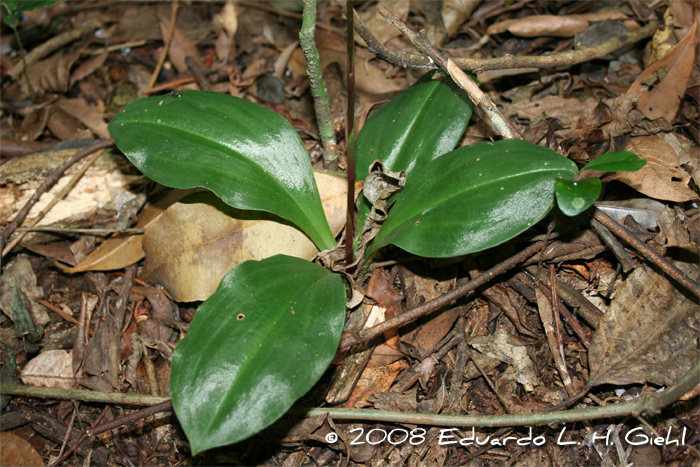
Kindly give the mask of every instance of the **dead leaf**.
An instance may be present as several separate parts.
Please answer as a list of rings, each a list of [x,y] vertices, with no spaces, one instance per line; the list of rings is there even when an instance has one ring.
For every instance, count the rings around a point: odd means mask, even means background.
[[[663,248],[674,247],[686,250],[697,257],[700,252],[697,241],[700,234],[700,228],[698,228],[697,222],[685,215],[681,209],[677,207],[673,208],[666,206],[659,216],[658,219],[659,232],[653,240]]]
[[[146,253],[144,276],[153,282],[164,286],[177,301],[205,300],[215,291],[222,277],[232,268],[243,261],[251,259],[259,260],[280,253],[310,259],[318,252],[313,243],[299,230],[280,218],[269,213],[237,210],[223,203],[215,196],[207,192],[190,195],[189,200],[172,205],[145,234],[142,245]],[[345,223],[346,188],[347,182],[342,178],[316,173],[316,178],[324,208],[333,232],[338,233]]]
[[[44,461],[37,451],[32,446],[29,442],[10,432],[0,432],[0,445],[3,447],[0,450],[0,466],[41,467],[45,465]]]
[[[105,51],[98,55],[94,56],[80,64],[72,74],[71,74],[69,82],[69,87],[72,87],[76,83],[91,74],[98,69],[102,67],[107,58],[109,53],[106,48]]]
[[[238,19],[233,0],[228,0],[219,14],[215,15],[212,21],[213,26],[217,35],[215,46],[217,57],[220,61],[227,62],[229,61],[231,53],[234,49],[234,41],[238,26]]]
[[[107,124],[104,119],[104,114],[95,107],[89,104],[82,98],[77,98],[73,99],[65,99],[59,100],[55,106],[61,109],[81,122],[94,133],[99,137],[103,139],[110,139],[111,135],[107,128]]]
[[[189,70],[186,62],[186,56],[192,56],[198,63],[202,63],[201,57],[196,46],[176,25],[175,29],[168,53],[168,57],[179,73],[183,73]],[[163,42],[167,41],[171,27],[171,23],[168,18],[161,16],[159,21]]]
[[[492,35],[502,33],[507,31],[514,35],[524,37],[537,37],[542,36],[565,37],[573,37],[587,29],[590,21],[616,20],[627,19],[626,15],[619,11],[608,11],[604,12],[575,15],[562,16],[548,15],[537,15],[514,19],[510,19],[495,23],[487,29],[487,34]]]
[[[545,114],[549,118],[557,118],[563,123],[564,128],[556,133],[563,137],[571,136],[577,125],[579,118],[583,115],[588,115],[592,113],[598,105],[598,100],[594,98],[589,98],[582,100],[575,98],[566,98],[555,95],[548,95],[543,98],[529,102],[521,101],[506,107],[505,112],[507,117],[511,119],[515,117],[528,120],[533,121]]]
[[[622,385],[648,382],[668,386],[680,379],[700,358],[700,352],[697,346],[697,333],[700,326],[700,316],[697,297],[693,296],[662,273],[643,265],[632,272],[617,293],[594,334],[589,349],[590,375],[588,385],[613,384]],[[697,277],[700,270],[698,264],[676,262],[676,266],[691,277]]]
[[[688,34],[666,55],[649,66],[641,73],[627,91],[627,95],[639,95],[638,109],[651,119],[663,118],[670,123],[677,113],[681,102],[685,94],[695,62],[696,50],[698,44],[697,19]]]
[[[392,93],[401,91],[405,84],[405,79],[388,79],[385,72],[370,62],[375,56],[363,47],[355,50],[355,78],[357,91],[372,95]],[[336,63],[340,66],[343,77],[346,73],[346,51],[344,42],[336,35],[323,30],[316,30],[316,37],[320,58],[321,68],[324,69],[332,63]],[[304,57],[296,57],[299,61]],[[304,68],[307,63],[304,61]]]
[[[464,22],[469,18],[476,8],[481,2],[481,0],[446,0],[442,3],[441,10],[441,14],[443,23],[448,36],[451,37]]]
[[[354,389],[350,398],[344,405],[345,407],[356,408],[368,407],[372,405],[368,400],[369,397],[375,394],[387,392],[391,387],[399,373],[409,366],[404,360],[396,362],[384,367],[372,368],[366,368],[363,372],[361,377]]]
[[[47,125],[48,129],[59,139],[63,141],[81,139],[87,139],[92,138],[92,132],[84,127],[79,121],[58,107],[54,107],[48,120]]]
[[[75,380],[73,376],[72,363],[72,353],[61,349],[45,351],[41,353],[27,363],[21,373],[20,377],[23,383],[35,386],[41,386],[67,389],[75,386]]]
[[[117,234],[107,240],[74,267],[64,269],[65,272],[74,273],[88,271],[102,271],[122,269],[141,260],[145,255],[142,247],[143,235]],[[161,200],[145,208],[134,228],[147,228],[157,221],[164,211],[170,206],[192,192],[192,190],[183,190],[175,189]]]
[[[0,279],[0,309],[8,316],[12,319],[12,304],[16,287],[19,287],[26,300],[33,323],[37,326],[45,326],[49,323],[50,319],[44,307],[36,303],[44,297],[43,289],[37,285],[37,279],[31,264],[27,258],[20,256],[12,262],[7,265]]]
[[[21,123],[15,131],[16,139],[23,141],[35,141],[43,132],[47,124],[49,116],[49,109],[45,107],[41,107],[32,111],[27,115],[24,118]]]
[[[65,93],[69,90],[70,69],[80,55],[80,50],[74,50],[65,54],[56,54],[49,58],[40,61],[28,67],[28,74],[32,89],[32,91],[38,95],[42,95],[46,92],[54,92]],[[23,92],[28,95],[31,94],[27,86],[27,80],[22,76],[19,80]]]
[[[691,176],[680,166],[678,156],[670,145],[656,135],[631,138],[624,150],[630,151],[647,160],[646,166],[635,172],[619,172],[612,176],[612,179],[620,181],[642,193],[653,198],[670,201],[681,202],[698,199],[698,195],[687,186]]]
[[[528,354],[526,346],[520,342],[501,327],[499,327],[493,335],[475,338],[468,340],[469,344],[481,353],[509,364],[509,366],[505,373],[501,376],[501,379],[514,379],[522,385],[526,391],[531,392],[539,383],[538,372],[532,360]]]
[[[374,7],[361,13],[360,16],[365,25],[374,35],[377,40],[382,44],[384,44],[393,38],[402,35],[399,30],[384,19],[378,12],[379,8],[385,7],[404,22],[407,19],[409,10],[409,0],[380,0]],[[368,46],[355,30],[355,42],[364,47]]]

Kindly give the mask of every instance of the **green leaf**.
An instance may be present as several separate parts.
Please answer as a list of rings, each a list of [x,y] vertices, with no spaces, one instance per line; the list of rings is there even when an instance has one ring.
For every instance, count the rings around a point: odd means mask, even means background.
[[[578,181],[559,179],[556,180],[555,188],[557,203],[561,211],[568,216],[574,216],[588,209],[597,199],[601,191],[601,182],[599,178],[594,177]]]
[[[464,91],[460,88],[448,77],[442,80],[432,80],[430,75],[395,98],[371,116],[361,130],[356,141],[356,175],[358,180],[364,180],[368,174],[368,168],[374,160],[378,159],[383,162],[387,170],[398,172],[404,170],[409,176],[415,169],[420,169],[432,160],[454,149],[462,136],[472,114],[472,103]],[[358,228],[362,228],[371,208],[370,203],[362,196],[359,201]]]
[[[61,0],[3,0],[2,3],[10,14],[19,13],[23,11],[29,11],[48,6],[52,5],[56,3]]]
[[[345,306],[345,289],[341,277],[311,262],[278,254],[262,261],[246,261],[230,271],[222,280],[217,291],[199,307],[186,337],[175,348],[170,385],[174,409],[190,443],[193,455],[204,450],[240,441],[260,431],[284,414],[294,401],[306,393],[322,375],[335,354],[344,324]]]
[[[633,153],[628,151],[621,151],[619,152],[606,153],[598,157],[585,166],[582,170],[593,170],[603,172],[627,172],[636,171],[642,168],[646,163],[646,159],[642,159]]]
[[[109,129],[117,145],[140,171],[159,183],[176,188],[204,187],[210,189],[225,202],[234,208],[271,212],[294,223],[306,233],[321,250],[333,248],[336,244],[324,215],[308,155],[297,133],[283,117],[276,113],[245,100],[219,93],[200,91],[185,91],[163,96],[140,99],[131,103],[111,121]]]
[[[396,201],[378,235],[368,249],[367,255],[388,244],[394,244],[414,254],[429,257],[450,257],[471,253],[495,246],[512,238],[543,218],[553,206],[555,178],[573,179],[577,171],[574,163],[556,152],[519,139],[494,142],[486,142],[460,148],[438,158],[408,179],[400,199]]]

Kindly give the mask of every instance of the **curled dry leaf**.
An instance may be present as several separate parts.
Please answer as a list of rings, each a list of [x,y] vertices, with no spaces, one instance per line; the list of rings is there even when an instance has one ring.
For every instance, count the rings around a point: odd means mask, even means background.
[[[682,377],[700,358],[700,352],[697,346],[697,330],[700,326],[700,316],[697,297],[693,296],[662,273],[643,265],[634,270],[619,290],[605,315],[601,318],[599,327],[594,334],[589,350],[590,374],[589,385],[612,384],[622,385],[648,382],[669,386]],[[676,266],[691,277],[697,277],[700,270],[698,264],[675,262]]]
[[[683,202],[698,199],[698,195],[687,186],[691,176],[679,165],[679,158],[672,146],[656,135],[638,137],[630,139],[625,150],[630,151],[647,160],[647,164],[641,169],[635,172],[618,172],[613,176],[613,180],[618,180],[646,195],[656,199],[679,202]]]
[[[146,256],[144,275],[148,280],[166,287],[175,300],[187,302],[206,299],[215,291],[221,279],[230,269],[244,261],[251,259],[258,260],[279,254],[311,259],[318,251],[310,240],[294,226],[276,216],[265,212],[237,210],[226,205],[211,193],[195,193],[188,198],[171,206],[147,232],[144,237],[143,246]],[[316,173],[316,179],[324,209],[332,230],[336,235],[342,228],[345,221],[346,187],[347,181],[342,178]]]
[[[697,32],[697,19],[688,34],[667,55],[653,63],[641,73],[627,91],[627,95],[639,95],[638,109],[651,119],[662,118],[671,123],[677,112],[685,93],[695,64],[696,50],[699,40]]]
[[[441,14],[444,26],[447,33],[448,37],[452,36],[462,24],[466,20],[469,18],[476,8],[481,2],[481,0],[446,0],[442,3]]]
[[[212,21],[212,24],[217,35],[215,45],[215,49],[218,59],[222,61],[228,61],[231,53],[234,49],[234,41],[238,26],[238,19],[233,0],[228,0],[219,14],[215,15]]]
[[[80,50],[74,50],[65,54],[56,54],[48,59],[42,60],[28,67],[28,74],[31,85],[32,91],[38,95],[42,95],[46,92],[54,92],[65,93],[69,90],[70,69],[80,55]],[[31,95],[27,86],[27,80],[21,76],[20,83],[23,92],[27,95]]]
[[[75,380],[73,376],[72,363],[72,353],[64,350],[51,350],[41,353],[36,357],[28,362],[21,373],[21,379],[23,383],[35,386],[42,386],[58,388],[70,388],[74,386]]]
[[[587,29],[590,21],[616,20],[627,19],[626,15],[618,11],[610,11],[606,12],[564,16],[546,15],[538,15],[506,20],[494,24],[488,28],[487,33],[489,35],[499,34],[507,31],[514,35],[524,37],[554,36],[555,37],[573,37]]]
[[[38,326],[45,326],[49,323],[50,319],[44,307],[38,304],[37,301],[42,299],[44,294],[42,288],[37,285],[37,279],[30,262],[27,258],[21,256],[7,265],[0,279],[0,309],[8,316],[12,319],[12,303],[15,296],[15,289],[18,287],[26,300],[27,304],[33,323]]]
[[[183,73],[189,70],[186,61],[186,56],[191,56],[199,63],[201,63],[201,57],[198,50],[193,41],[186,36],[176,25],[175,29],[168,53],[168,57],[179,73]],[[171,27],[171,23],[168,18],[161,16],[159,21],[163,42],[167,41]]]
[[[367,11],[359,13],[365,25],[374,35],[380,43],[384,44],[393,38],[401,35],[400,31],[384,19],[378,12],[381,7],[385,7],[390,10],[399,18],[403,21],[407,20],[409,9],[409,0],[380,0],[374,7]],[[366,44],[356,31],[354,36],[357,43],[366,48]]]

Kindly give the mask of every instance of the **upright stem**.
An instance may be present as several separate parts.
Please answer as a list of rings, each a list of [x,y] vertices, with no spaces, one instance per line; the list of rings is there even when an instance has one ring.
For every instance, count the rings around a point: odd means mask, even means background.
[[[352,13],[347,15],[347,88],[348,96],[346,120],[347,173],[348,177],[347,204],[346,233],[345,237],[346,255],[346,264],[352,264],[354,261],[353,242],[354,236],[354,206],[355,162],[355,158],[354,103],[354,90],[355,86],[354,63],[354,31],[353,16]],[[346,11],[350,12],[354,12],[354,0],[346,0]],[[352,273],[352,268],[347,272]]]
[[[316,23],[316,0],[303,0],[303,8],[302,27],[299,34],[300,42],[307,64],[307,73],[309,77],[319,131],[322,143],[323,165],[326,170],[337,170],[338,166],[337,145],[335,138],[335,134],[332,123],[326,87],[325,88],[320,62],[320,57],[314,39]]]

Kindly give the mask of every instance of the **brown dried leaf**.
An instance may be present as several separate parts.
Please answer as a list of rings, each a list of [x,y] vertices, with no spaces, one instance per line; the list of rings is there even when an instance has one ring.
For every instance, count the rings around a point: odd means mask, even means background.
[[[620,181],[641,192],[653,198],[670,201],[681,202],[698,199],[698,195],[687,186],[691,176],[680,166],[678,156],[672,147],[661,138],[655,135],[635,137],[629,140],[625,150],[630,151],[647,160],[646,166],[635,172],[618,172],[611,178]]]
[[[697,332],[700,327],[699,300],[662,273],[643,265],[634,270],[617,293],[608,310],[600,321],[600,326],[593,335],[589,352],[590,372],[589,385],[612,384],[622,385],[648,382],[669,386],[682,377],[700,358],[700,352],[697,346]],[[691,277],[697,277],[700,270],[698,264],[676,262],[676,266]]]
[[[72,388],[75,384],[75,380],[73,376],[72,363],[72,353],[61,349],[45,351],[41,353],[27,363],[21,373],[21,379],[23,383],[35,386],[42,386],[58,388]]]
[[[88,76],[101,67],[102,67],[108,56],[108,51],[106,48],[105,51],[98,55],[94,56],[80,64],[70,76],[69,87],[71,87],[79,81]]]
[[[442,3],[441,14],[444,26],[447,33],[448,37],[452,36],[462,24],[463,22],[469,18],[476,8],[481,2],[481,0],[446,0]]]
[[[65,270],[66,272],[73,273],[88,271],[98,271],[117,270],[138,262],[145,256],[142,245],[143,235],[116,234],[93,251],[76,266]],[[181,190],[175,189],[160,201],[145,208],[134,228],[146,228],[154,224],[167,208],[191,192],[193,190]]]
[[[318,251],[312,242],[296,228],[278,217],[264,212],[238,210],[226,205],[211,193],[196,193],[186,201],[177,203],[170,207],[146,233],[143,240],[143,247],[146,253],[144,276],[153,282],[163,285],[177,301],[193,301],[206,299],[215,291],[221,279],[231,268],[244,261],[251,259],[259,260],[280,253],[303,258],[311,259]],[[346,188],[347,182],[343,179],[324,174],[315,174],[325,212],[333,233],[339,232],[345,222]]]
[[[10,432],[0,432],[0,445],[3,447],[0,450],[0,466],[7,466],[36,467],[41,467],[45,465],[43,460],[39,454],[32,446],[29,442]]]
[[[352,408],[360,408],[373,405],[368,400],[369,397],[375,394],[387,392],[391,387],[399,373],[409,366],[404,360],[393,363],[384,367],[370,368],[366,368],[363,372],[361,377],[354,389],[350,398],[344,406]]]
[[[174,35],[168,53],[168,57],[179,73],[183,73],[189,70],[186,61],[186,56],[192,56],[197,62],[202,63],[200,54],[193,41],[188,38],[176,25]],[[159,21],[163,42],[167,41],[171,27],[171,23],[168,18],[161,16]]]
[[[650,119],[663,118],[670,123],[677,113],[681,102],[685,94],[692,71],[695,64],[696,50],[698,44],[697,19],[688,34],[666,55],[649,66],[640,74],[628,90],[627,95],[639,95],[638,108]],[[654,88],[649,91],[649,86],[653,84]]]
[[[88,139],[92,137],[92,132],[84,127],[78,120],[56,106],[52,112],[47,124],[48,129],[58,138],[63,141],[81,139]]]
[[[104,119],[104,114],[95,107],[89,104],[82,98],[77,98],[73,99],[63,99],[57,102],[55,106],[72,116],[81,122],[94,133],[99,137],[103,139],[110,139],[111,135],[107,128],[108,126]]]
[[[378,12],[379,8],[384,7],[388,9],[404,22],[407,19],[409,10],[409,0],[380,0],[375,7],[361,13],[360,16],[365,25],[374,35],[380,43],[384,44],[393,38],[401,35],[400,31],[384,19]],[[355,30],[354,40],[361,46],[366,47],[366,43]]]
[[[74,50],[63,55],[61,54],[56,54],[48,59],[42,60],[28,67],[28,74],[33,92],[39,95],[43,95],[46,91],[64,93],[69,90],[70,69],[80,55],[80,50]],[[28,95],[31,94],[27,86],[27,81],[23,75],[19,80],[23,92]]]
[[[489,27],[487,31],[488,35],[498,34],[507,31],[515,35],[525,37],[554,36],[555,37],[573,37],[577,34],[586,30],[590,22],[594,21],[615,20],[624,20],[628,17],[619,11],[606,11],[600,12],[566,16],[544,15],[538,15],[506,20],[496,23]]]
[[[49,116],[49,110],[45,106],[32,111],[27,115],[24,118],[19,126],[16,130],[16,139],[23,141],[35,141],[42,133],[47,124]]]
[[[556,133],[563,137],[567,137],[571,135],[576,127],[579,119],[582,115],[589,115],[594,111],[598,104],[598,100],[589,98],[582,100],[575,98],[566,98],[554,95],[549,95],[543,98],[529,102],[521,101],[507,107],[505,113],[508,118],[516,117],[533,121],[545,114],[549,118],[557,118],[563,123],[564,128]]]

